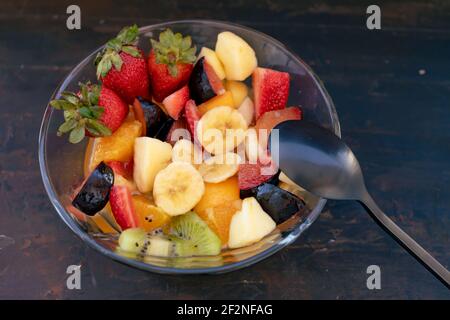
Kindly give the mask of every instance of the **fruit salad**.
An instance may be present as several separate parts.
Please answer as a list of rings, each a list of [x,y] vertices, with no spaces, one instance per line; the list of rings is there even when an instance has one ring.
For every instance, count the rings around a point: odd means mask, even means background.
[[[73,191],[67,210],[77,218],[92,217],[102,232],[118,235],[117,251],[163,257],[184,257],[218,255],[222,250],[246,247],[255,243],[274,232],[283,224],[306,210],[299,187],[277,168],[269,147],[269,134],[276,125],[287,120],[302,120],[301,106],[288,106],[290,77],[288,73],[258,65],[258,58],[253,49],[245,40],[232,32],[224,31],[218,34],[214,48],[203,47],[198,51],[190,36],[166,29],[150,41],[151,49],[145,53],[138,45],[139,28],[135,25],[122,29],[115,38],[108,41],[95,60],[97,80],[79,84],[79,89],[74,92],[62,92],[59,98],[50,102],[51,107],[63,111],[64,121],[58,129],[57,135],[66,135],[71,143],[87,142],[84,165],[84,176],[79,186]]]

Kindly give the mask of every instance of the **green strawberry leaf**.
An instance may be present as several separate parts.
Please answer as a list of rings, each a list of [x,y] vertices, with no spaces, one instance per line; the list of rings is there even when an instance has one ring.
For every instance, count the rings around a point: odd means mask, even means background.
[[[135,23],[134,25],[123,28],[119,33],[116,38],[119,41],[123,44],[132,44],[137,41],[139,30],[138,26]]]
[[[65,91],[61,93],[62,99],[51,100],[50,105],[55,108],[63,111],[64,119],[65,120],[59,127],[56,134],[59,136],[70,132],[69,137],[69,141],[72,143],[77,143],[83,139],[86,131],[95,136],[108,136],[112,134],[111,130],[102,122],[99,120],[105,111],[104,107],[99,105],[99,99],[102,88],[101,86],[89,82],[85,83],[79,83],[79,95],[72,92]],[[102,63],[108,63],[103,61]]]
[[[98,132],[100,136],[110,136],[112,133],[113,132],[100,121],[99,120],[95,120],[89,119],[86,124],[86,126],[88,130],[91,129],[94,131]]]
[[[116,51],[112,52],[110,57],[111,61],[114,66],[116,70],[120,71],[122,67],[123,62],[120,56]]]
[[[137,58],[141,57],[141,53],[140,52],[136,47],[132,46],[123,46],[122,49],[122,51],[132,56]]]
[[[109,40],[106,45],[106,48],[111,49],[117,52],[121,50],[121,48],[122,44],[120,40],[116,38]]]
[[[76,105],[68,101],[60,99],[58,99],[50,101],[50,105],[54,108],[58,110],[72,110],[76,108]]]
[[[80,124],[79,123],[70,133],[69,138],[69,142],[75,144],[80,142],[85,136],[85,126]]]
[[[73,119],[69,119],[69,120],[65,122],[58,128],[57,135],[60,136],[63,134],[68,132],[74,129],[77,125],[77,121]]]
[[[91,105],[95,106],[98,105],[99,98],[101,89],[101,86],[97,85],[92,85],[88,93],[88,99]]]
[[[178,74],[178,70],[177,63],[186,63],[190,64],[196,62],[196,47],[192,45],[192,40],[190,36],[183,37],[182,33],[173,33],[171,29],[167,29],[159,34],[159,41],[151,39],[150,41],[156,57],[156,63],[161,64],[166,64],[170,74],[175,78]]]
[[[133,46],[137,43],[139,31],[139,27],[135,24],[128,27],[123,28],[118,34],[115,38],[111,39],[106,43],[105,47],[96,57],[94,62],[97,67],[96,73],[98,79],[105,77],[110,70],[113,65],[116,70],[121,70],[122,64],[123,62],[119,54],[122,50],[123,51],[135,57],[142,57],[138,49]]]
[[[89,105],[88,88],[88,84],[85,84],[79,83],[81,95],[81,100],[82,98],[83,102],[87,102]]]
[[[105,111],[103,107],[97,106],[93,106],[89,108],[93,117],[93,119],[99,119],[104,112]]]
[[[78,112],[74,109],[75,110],[64,110],[64,113],[63,113],[65,121],[67,121],[71,119],[74,119],[76,117],[77,113]]]
[[[94,119],[94,117],[89,107],[82,107],[80,108],[79,108],[78,112],[83,118]]]
[[[63,91],[61,94],[61,97],[67,101],[75,105],[77,105],[79,103],[80,99],[77,95],[71,92],[67,91]]]

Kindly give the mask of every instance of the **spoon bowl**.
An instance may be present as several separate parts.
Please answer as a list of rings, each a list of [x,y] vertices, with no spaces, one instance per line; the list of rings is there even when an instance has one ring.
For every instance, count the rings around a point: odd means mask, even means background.
[[[375,221],[432,273],[446,286],[450,287],[450,272],[391,220],[376,204],[367,191],[360,166],[355,156],[349,147],[338,137],[329,131],[321,127],[303,120],[299,121],[292,120],[280,123],[271,132],[270,139],[271,155],[283,173],[296,183],[315,195],[328,199],[343,200],[356,200],[361,203]]]

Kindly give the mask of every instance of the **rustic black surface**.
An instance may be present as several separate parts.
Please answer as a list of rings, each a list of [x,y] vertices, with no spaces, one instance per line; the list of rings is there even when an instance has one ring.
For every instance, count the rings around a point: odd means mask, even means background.
[[[345,138],[360,160],[371,192],[382,208],[402,227],[449,268],[450,264],[450,10],[449,1],[377,1],[382,9],[382,31],[368,31],[365,26],[367,2],[358,0],[334,1],[313,0],[305,1],[279,0],[251,1],[129,1],[75,1],[82,9],[82,31],[70,31],[65,28],[66,7],[74,1],[2,1],[0,13],[0,197],[1,201],[0,234],[13,238],[15,243],[0,250],[0,298],[90,298],[183,298],[196,299],[219,298],[332,299],[450,299],[449,291],[383,232],[355,202],[331,202],[315,224],[293,245],[257,265],[229,274],[214,276],[164,276],[142,272],[119,264],[87,248],[58,218],[45,193],[38,168],[37,153],[37,134],[44,108],[52,91],[74,65],[125,25],[135,22],[141,26],[167,20],[193,18],[219,19],[243,24],[269,34],[287,44],[311,65],[324,82],[336,104]],[[82,264],[82,291],[68,291],[65,286],[66,269],[69,264]],[[380,265],[382,272],[382,289],[371,291],[366,288],[366,267],[372,264]]]

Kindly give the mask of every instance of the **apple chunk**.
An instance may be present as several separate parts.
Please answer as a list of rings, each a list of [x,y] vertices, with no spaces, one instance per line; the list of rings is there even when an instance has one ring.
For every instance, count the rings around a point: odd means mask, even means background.
[[[135,139],[134,154],[134,169],[133,176],[138,190],[142,193],[146,193],[153,190],[153,185],[156,174],[170,163],[172,156],[172,147],[169,143],[163,142],[157,139],[146,137],[140,137]]]
[[[253,70],[257,67],[257,60],[255,52],[247,42],[232,32],[220,32],[218,36],[215,49],[217,55],[224,67],[226,78],[228,80],[233,80],[242,81],[252,74]]]
[[[254,197],[250,197],[243,200],[242,205],[242,209],[233,216],[230,226],[228,246],[231,248],[240,248],[251,244],[257,242],[274,230],[277,224],[272,219],[261,207]]]

